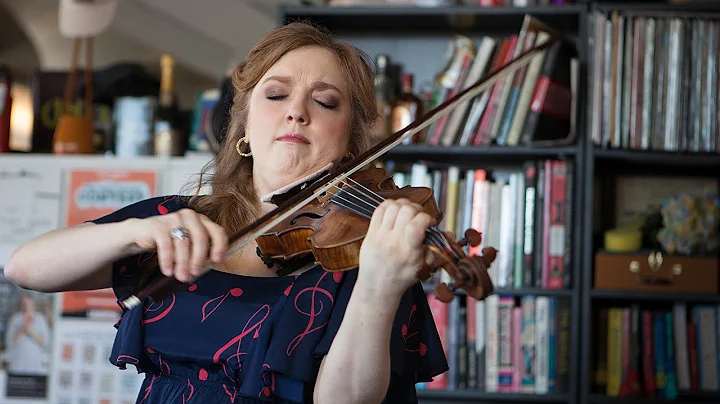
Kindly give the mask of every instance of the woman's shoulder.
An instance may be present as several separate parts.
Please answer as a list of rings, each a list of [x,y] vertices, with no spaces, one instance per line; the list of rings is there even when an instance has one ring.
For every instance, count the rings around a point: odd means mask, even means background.
[[[134,202],[106,215],[91,221],[97,224],[115,222],[132,218],[138,218],[140,219],[158,215],[162,215],[178,211],[179,210],[190,207],[190,196],[178,195],[163,195],[149,198]]]

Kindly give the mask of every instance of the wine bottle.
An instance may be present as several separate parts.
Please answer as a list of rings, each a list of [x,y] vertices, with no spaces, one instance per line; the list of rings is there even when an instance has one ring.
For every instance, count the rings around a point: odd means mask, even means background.
[[[161,75],[160,88],[155,116],[154,129],[154,154],[161,156],[184,156],[186,147],[185,137],[181,129],[179,109],[176,95],[174,89],[174,72],[175,60],[171,55],[163,54],[160,61]]]

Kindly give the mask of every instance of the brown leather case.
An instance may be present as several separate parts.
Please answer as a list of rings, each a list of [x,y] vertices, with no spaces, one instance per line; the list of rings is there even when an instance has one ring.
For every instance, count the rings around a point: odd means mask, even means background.
[[[604,251],[596,253],[595,259],[594,284],[594,289],[609,290],[648,291],[675,293],[704,293],[717,294],[719,287],[719,270],[720,262],[718,257],[693,257],[666,255],[656,251],[639,251],[635,253],[613,253]]]

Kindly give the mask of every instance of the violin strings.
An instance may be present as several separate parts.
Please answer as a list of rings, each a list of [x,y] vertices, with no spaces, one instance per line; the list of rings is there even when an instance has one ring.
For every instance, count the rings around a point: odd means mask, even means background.
[[[437,228],[437,226],[432,226],[428,231],[428,238],[433,241],[435,246],[443,248],[454,256],[455,258],[459,259],[463,257],[454,249],[452,247],[444,233]],[[384,201],[384,198],[370,189],[366,187],[352,178],[348,178],[348,181],[357,185],[357,187],[350,187],[351,189],[355,188],[367,196],[371,197],[377,197],[374,199],[378,202]],[[373,210],[378,206],[376,204],[373,208]],[[373,205],[366,201],[365,202],[372,206]],[[348,194],[352,195],[349,191]],[[434,234],[437,237],[433,237]]]
[[[438,247],[443,248],[447,251],[453,254],[454,257],[458,259],[463,257],[455,251],[452,247],[444,233],[437,228],[437,226],[432,226],[428,231],[428,236],[433,239]],[[355,183],[359,187],[361,191],[366,191],[365,194],[371,196],[376,196],[378,201],[381,202],[385,199],[384,198],[355,180],[351,178],[348,178],[348,181]],[[433,233],[438,237],[432,237]]]
[[[366,208],[344,197],[339,193],[334,194],[332,199],[336,204],[364,217],[370,219],[374,210],[385,199],[378,194],[352,179],[348,179],[352,182],[357,185],[344,188],[341,188],[336,185],[337,190],[354,198],[361,203],[370,207]],[[435,246],[443,249],[451,253],[457,259],[462,258],[450,245],[444,233],[439,230],[435,225],[426,231],[428,242]],[[351,192],[356,190],[375,201],[371,201]],[[376,204],[371,203],[376,201]],[[355,207],[349,206],[354,205]]]

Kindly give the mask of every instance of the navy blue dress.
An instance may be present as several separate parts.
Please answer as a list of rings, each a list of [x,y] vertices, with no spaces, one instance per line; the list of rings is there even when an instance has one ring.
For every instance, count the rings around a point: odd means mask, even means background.
[[[252,277],[212,271],[160,302],[147,301],[131,310],[124,310],[116,326],[117,333],[110,361],[122,370],[133,364],[145,378],[136,402],[141,404],[193,403],[310,403],[320,362],[329,349],[339,327],[356,278],[356,270],[332,275],[316,266],[298,276],[274,277]],[[416,403],[415,384],[428,381],[449,368],[422,286],[418,283],[404,294],[396,315],[391,337],[391,380],[385,403]],[[187,206],[183,197],[164,196],[138,202],[94,221],[99,224],[169,213]],[[113,288],[119,301],[129,297],[140,279],[139,263],[148,258],[148,253],[126,258],[114,264]]]

